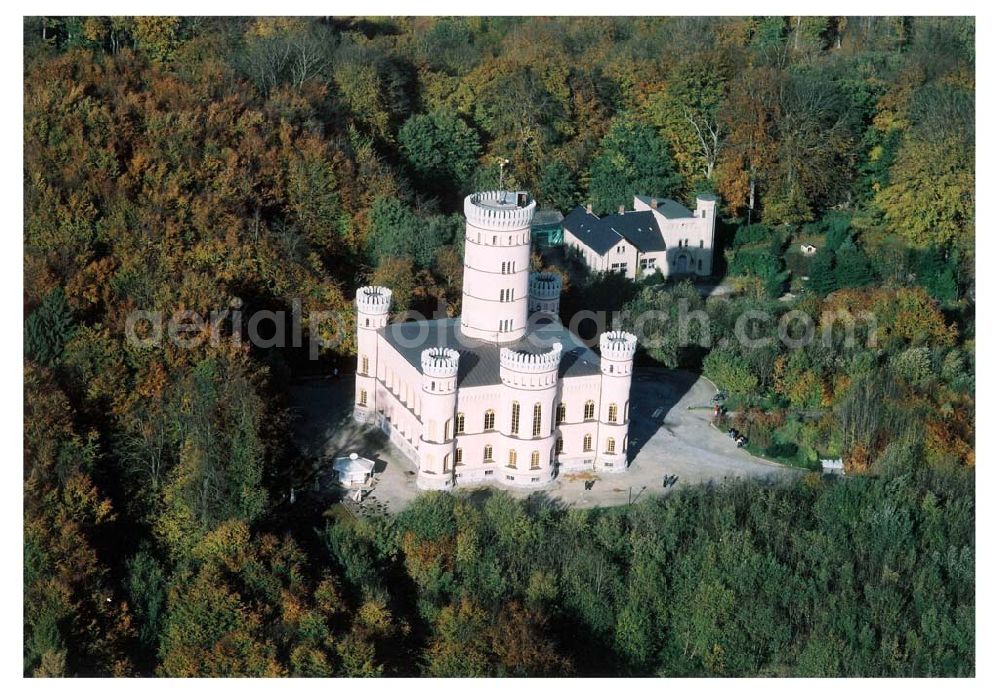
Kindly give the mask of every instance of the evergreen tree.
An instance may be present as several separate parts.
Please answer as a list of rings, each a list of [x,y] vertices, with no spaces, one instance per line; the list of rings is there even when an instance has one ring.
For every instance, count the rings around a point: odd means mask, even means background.
[[[560,161],[554,161],[543,167],[539,184],[539,199],[542,204],[563,211],[567,211],[575,205],[578,197],[572,174],[566,164]]]
[[[954,261],[947,258],[942,249],[938,248],[915,250],[914,259],[915,273],[917,282],[928,290],[930,294],[940,301],[953,301],[957,298],[958,290]]]
[[[64,347],[74,332],[73,318],[63,290],[57,287],[46,295],[42,302],[28,318],[25,323],[24,336],[24,350],[27,357],[43,365],[52,366],[60,360]]]
[[[612,125],[609,134],[601,141],[601,152],[591,165],[589,195],[594,211],[599,214],[607,214],[616,211],[620,205],[629,206],[635,194],[665,197],[676,195],[681,179],[676,171],[668,143],[650,126],[629,119],[620,119]]]
[[[475,131],[464,123],[460,118],[441,111],[435,113],[414,115],[404,123],[399,133],[400,148],[405,160],[421,184],[433,190],[463,188],[468,182],[475,168],[479,149],[479,142]]]
[[[835,272],[835,254],[827,246],[818,250],[812,261],[810,268],[808,286],[810,290],[817,295],[824,296],[837,289],[837,280]]]
[[[861,287],[869,284],[874,280],[870,262],[867,256],[851,242],[847,242],[843,247],[836,252],[836,263],[834,275],[838,287]]]

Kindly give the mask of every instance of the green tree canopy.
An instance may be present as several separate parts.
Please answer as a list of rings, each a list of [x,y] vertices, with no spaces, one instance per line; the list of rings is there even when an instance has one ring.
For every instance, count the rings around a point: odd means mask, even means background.
[[[399,134],[400,149],[418,184],[430,190],[439,191],[458,189],[462,192],[467,187],[476,165],[480,148],[477,133],[460,118],[442,111],[436,111],[429,114],[412,115],[403,125]]]
[[[607,136],[602,140],[600,152],[590,167],[589,197],[594,211],[599,214],[607,214],[616,211],[621,204],[630,207],[634,194],[669,197],[677,194],[681,181],[675,167],[668,142],[651,127],[633,119],[621,118],[613,124]]]

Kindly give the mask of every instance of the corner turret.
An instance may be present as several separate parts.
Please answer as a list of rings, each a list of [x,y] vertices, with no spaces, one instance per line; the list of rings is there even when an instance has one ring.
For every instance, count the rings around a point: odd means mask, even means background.
[[[637,336],[624,331],[617,330],[603,333],[600,337],[601,367],[601,392],[598,434],[598,448],[597,465],[598,469],[612,472],[625,470],[627,465],[630,394],[634,355],[637,345]]]
[[[452,487],[454,479],[455,417],[458,390],[457,386],[460,361],[460,353],[452,348],[432,347],[421,352],[421,408],[422,430],[418,451],[420,466],[417,478],[418,487],[422,489],[447,489]]]
[[[357,360],[354,415],[356,421],[367,423],[373,421],[376,410],[376,376],[378,372],[378,341],[377,330],[386,326],[391,306],[392,290],[378,286],[363,286],[357,290],[356,297],[357,319]]]

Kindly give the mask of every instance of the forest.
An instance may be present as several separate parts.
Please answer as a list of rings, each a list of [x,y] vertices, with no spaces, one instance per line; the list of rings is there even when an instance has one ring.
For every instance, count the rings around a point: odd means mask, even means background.
[[[358,18],[30,17],[24,19],[24,578],[23,672],[28,676],[969,676],[975,674],[975,20],[925,17]],[[534,257],[566,277],[562,311],[626,309],[623,320],[654,307],[665,315],[640,361],[704,374],[731,394],[732,418],[759,455],[809,470],[794,481],[691,486],[622,507],[581,511],[540,494],[521,501],[499,492],[425,495],[393,516],[305,515],[288,503],[288,489],[308,468],[292,435],[289,387],[298,379],[353,367],[353,332],[306,319],[305,331],[326,338],[318,360],[302,346],[262,348],[243,342],[137,345],[126,339],[130,313],[141,311],[210,313],[239,301],[244,310],[334,312],[351,328],[355,288],[370,283],[391,286],[397,311],[461,307],[463,196],[497,184],[503,157],[505,187],[531,190],[542,206],[566,212],[579,203],[609,214],[641,193],[690,202],[703,191],[720,197],[718,280],[735,290],[729,297],[704,299],[689,283],[635,283]],[[765,335],[789,308],[815,320],[838,309],[874,317],[874,346],[859,327],[833,326],[830,340],[748,347],[728,340],[741,314],[753,309],[776,318],[753,327]],[[676,340],[681,303],[711,315],[711,325],[689,344]],[[843,457],[849,476],[832,481],[816,473],[820,457]],[[808,259],[795,251],[807,241],[819,249]]]

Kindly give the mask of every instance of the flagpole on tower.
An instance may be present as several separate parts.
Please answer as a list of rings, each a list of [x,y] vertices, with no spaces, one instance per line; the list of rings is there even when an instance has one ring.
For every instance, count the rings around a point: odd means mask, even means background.
[[[500,169],[500,178],[499,187],[502,192],[504,190],[503,185],[503,176],[504,166],[510,163],[510,160],[499,156],[498,160]]]

